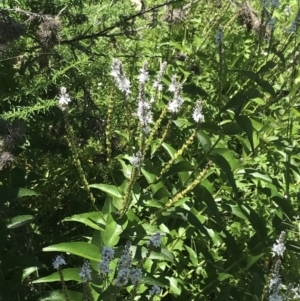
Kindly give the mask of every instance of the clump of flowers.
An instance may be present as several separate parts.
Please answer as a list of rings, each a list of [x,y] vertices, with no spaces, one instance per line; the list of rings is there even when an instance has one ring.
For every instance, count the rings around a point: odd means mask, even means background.
[[[59,106],[62,109],[60,110],[65,110],[68,106],[68,105],[71,101],[71,100],[68,93],[67,92],[66,88],[65,87],[61,87],[60,92],[61,92],[60,97],[58,102]]]
[[[169,87],[169,90],[172,94],[173,92],[173,97],[169,104],[168,108],[170,112],[174,113],[178,113],[182,105],[184,100],[183,99],[181,96],[182,88],[182,84],[177,81],[177,77],[175,74],[172,78],[171,83]]]
[[[58,270],[62,265],[66,265],[66,262],[63,256],[59,255],[58,255],[53,262],[53,267]]]
[[[109,246],[105,246],[102,251],[102,260],[98,265],[100,272],[102,275],[106,276],[110,273],[113,271],[109,268],[109,266],[110,262],[114,259],[114,255],[115,251],[110,247]]]
[[[86,283],[88,281],[92,280],[91,274],[92,272],[92,270],[89,262],[85,261],[83,265],[80,270],[79,275],[81,277],[83,282]]]
[[[130,88],[130,82],[128,78],[127,79],[123,70],[122,62],[121,61],[117,59],[113,59],[113,62],[111,67],[111,71],[110,76],[111,74],[114,78],[118,88],[121,92],[125,93],[126,97],[131,93]]]

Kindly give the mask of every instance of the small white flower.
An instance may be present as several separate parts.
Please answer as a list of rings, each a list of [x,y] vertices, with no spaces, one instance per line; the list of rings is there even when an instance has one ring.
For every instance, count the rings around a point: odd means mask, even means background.
[[[284,10],[285,15],[288,17],[292,14],[292,11],[291,6],[287,5],[286,6]]]
[[[201,122],[199,123],[204,122],[205,119],[203,114],[202,111],[202,106],[200,101],[197,101],[195,107],[193,114],[193,118],[197,123],[199,122]]]
[[[282,297],[280,296],[276,293],[275,294],[269,295],[269,301],[283,301]]]
[[[83,279],[81,280],[85,283],[88,281],[92,280],[91,274],[92,272],[90,265],[90,263],[86,261],[83,265],[81,269],[80,268],[79,276]]]
[[[169,103],[169,111],[173,113],[177,113],[180,109],[183,103],[183,99],[179,96],[175,98]]]
[[[280,236],[278,240],[275,241],[277,242],[273,245],[272,250],[273,258],[275,255],[279,256],[283,256],[283,254],[286,249],[285,244],[284,246],[284,241],[285,233],[286,232],[282,231]]]
[[[130,162],[133,166],[133,167],[137,168],[141,166],[143,158],[142,155],[143,154],[139,151],[138,151],[135,156],[132,157],[130,161]]]
[[[140,73],[138,77],[140,83],[142,83],[142,84],[148,81],[149,79],[149,74],[147,70],[147,62],[145,62],[144,61],[143,66],[140,70]]]
[[[58,102],[61,109],[64,110],[67,106],[71,100],[69,96],[70,95],[66,93],[66,89],[65,87],[61,87],[60,92],[61,90],[61,94]]]
[[[58,270],[60,267],[60,266],[65,265],[66,265],[66,261],[64,259],[61,255],[58,255],[54,261],[53,263],[53,267]]]

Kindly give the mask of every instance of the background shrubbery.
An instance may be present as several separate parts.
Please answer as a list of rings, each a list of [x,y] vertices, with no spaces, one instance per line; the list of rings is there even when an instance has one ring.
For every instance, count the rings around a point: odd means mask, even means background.
[[[291,283],[296,288],[299,280],[299,204],[300,200],[299,111],[299,9],[297,1],[249,1],[242,4],[236,1],[96,1],[8,1],[0,2],[0,217],[0,300],[6,300],[178,300],[291,300]],[[270,250],[282,231],[286,232],[284,241],[286,249],[280,272],[284,285],[279,291],[269,290],[282,254],[273,258]],[[128,258],[131,281],[117,282],[124,257]],[[155,85],[164,61],[167,65],[162,73],[161,90]],[[53,269],[53,261],[58,254],[64,264]],[[101,271],[109,258],[111,273]],[[112,67],[114,62],[119,64],[119,73]],[[144,112],[149,123],[142,124]],[[162,245],[155,243],[158,234]],[[199,119],[195,120],[196,103]]]

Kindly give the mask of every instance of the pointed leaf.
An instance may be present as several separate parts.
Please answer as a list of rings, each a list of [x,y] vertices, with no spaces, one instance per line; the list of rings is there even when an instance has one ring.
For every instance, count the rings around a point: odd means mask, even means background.
[[[104,192],[113,197],[122,198],[122,196],[119,190],[116,186],[112,185],[104,184],[90,184],[89,187],[98,189]]]

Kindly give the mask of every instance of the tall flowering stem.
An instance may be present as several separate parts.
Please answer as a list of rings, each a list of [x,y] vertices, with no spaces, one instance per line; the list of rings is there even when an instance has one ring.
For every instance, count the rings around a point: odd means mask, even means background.
[[[107,119],[105,131],[106,141],[106,145],[107,159],[108,163],[111,158],[112,151],[111,144],[111,122],[112,118],[113,110],[114,105],[113,96],[111,95],[109,100],[107,114]]]
[[[184,196],[195,188],[203,179],[209,170],[212,165],[212,163],[210,160],[206,165],[204,169],[199,174],[193,182],[185,189],[181,192],[177,194],[171,199],[169,201],[166,205],[156,212],[156,217],[152,219],[150,223],[153,224],[161,214],[163,211],[171,207],[177,202],[181,199],[185,197]]]
[[[167,163],[165,167],[161,170],[160,175],[156,180],[159,180],[162,176],[164,174],[171,168],[176,161],[192,143],[193,142],[198,130],[199,125],[197,125],[197,126],[194,130],[190,136],[182,146],[174,155],[172,159]]]
[[[62,86],[61,91],[61,95],[59,101],[59,106],[62,110],[65,123],[65,125],[67,133],[67,140],[71,149],[74,160],[75,165],[77,169],[80,179],[84,188],[89,195],[90,198],[92,202],[94,208],[95,208],[97,212],[98,210],[95,205],[95,199],[90,189],[89,184],[86,178],[85,173],[82,167],[77,150],[76,144],[71,125],[70,125],[68,117],[68,105],[70,101],[71,101],[69,96],[66,92],[66,88]]]
[[[54,261],[53,263],[53,267],[58,270],[62,287],[62,288],[65,298],[66,301],[71,301],[70,297],[68,293],[67,287],[65,283],[64,278],[62,271],[62,265],[66,265],[66,262],[63,256],[58,255]]]

